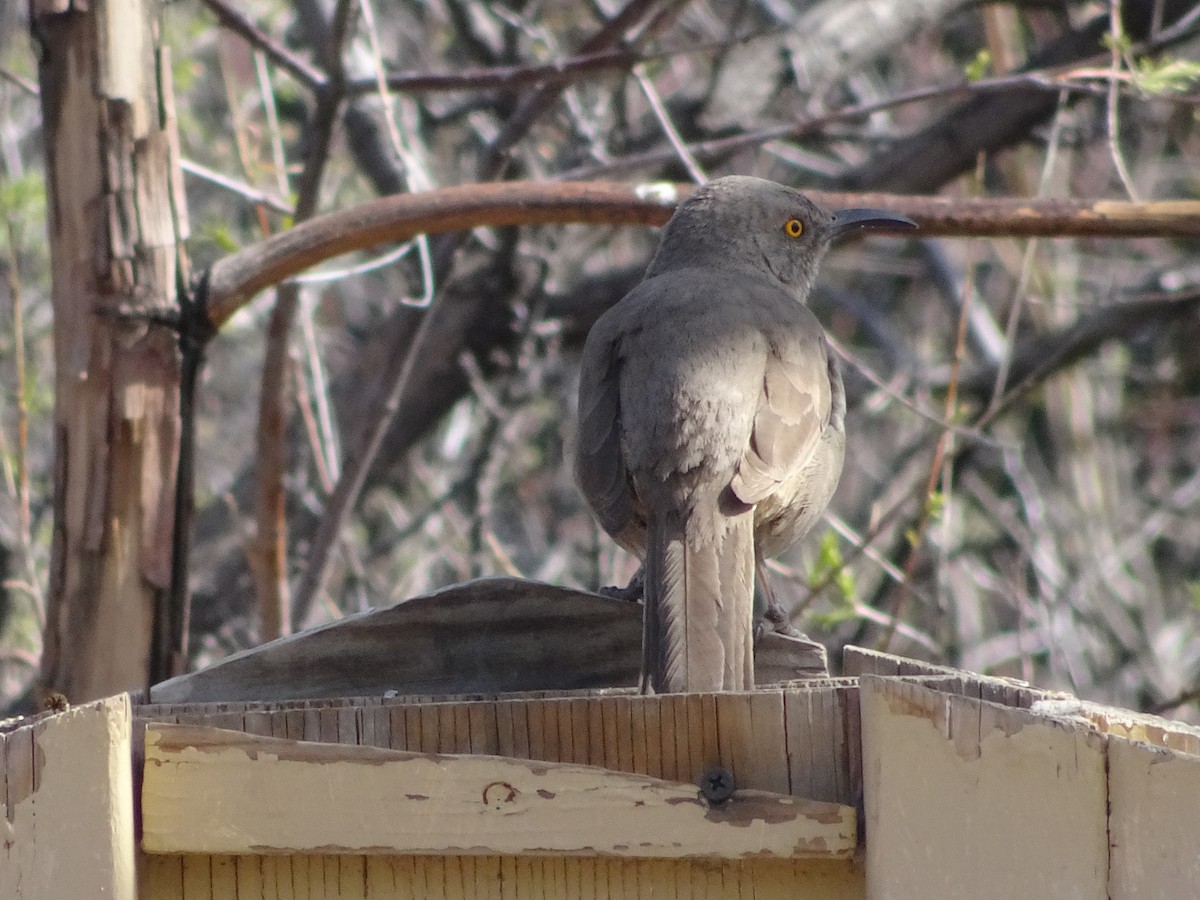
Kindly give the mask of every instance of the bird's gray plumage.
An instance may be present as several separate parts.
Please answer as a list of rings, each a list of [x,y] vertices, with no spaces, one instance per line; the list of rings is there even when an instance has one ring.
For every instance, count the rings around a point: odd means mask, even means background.
[[[858,213],[841,223],[795,190],[757,178],[729,177],[701,187],[674,213],[642,283],[600,318],[587,337],[581,368],[576,476],[582,491],[607,533],[645,561],[645,681],[656,691],[744,689],[753,686],[752,614],[755,561],[779,553],[809,529],[827,506],[842,470],[845,405],[841,379],[819,323],[804,304],[829,241],[851,225],[868,226],[874,221]],[[800,236],[789,234],[789,220],[800,222]]]

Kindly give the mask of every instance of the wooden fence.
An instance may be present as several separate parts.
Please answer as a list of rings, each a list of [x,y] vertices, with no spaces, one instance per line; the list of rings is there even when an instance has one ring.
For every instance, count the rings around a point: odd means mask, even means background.
[[[740,693],[643,697],[624,690],[448,699],[444,697],[135,706],[123,695],[42,718],[0,735],[3,769],[0,898],[76,898],[507,898],[630,897],[847,898],[1193,898],[1200,895],[1200,730],[1083,702],[1066,696],[851,648],[844,663],[850,676]],[[727,777],[735,788],[728,800],[718,800]]]

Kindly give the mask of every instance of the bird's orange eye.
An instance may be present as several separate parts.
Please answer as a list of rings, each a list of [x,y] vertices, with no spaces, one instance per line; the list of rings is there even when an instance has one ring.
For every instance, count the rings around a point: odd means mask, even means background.
[[[803,224],[799,218],[791,217],[785,224],[784,229],[786,234],[792,238],[798,238],[803,234],[804,228]]]

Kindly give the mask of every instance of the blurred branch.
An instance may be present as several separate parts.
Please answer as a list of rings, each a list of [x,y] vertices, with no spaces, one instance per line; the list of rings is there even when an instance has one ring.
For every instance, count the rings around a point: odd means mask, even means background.
[[[575,81],[586,75],[609,72],[625,72],[637,64],[722,49],[723,43],[644,54],[625,49],[587,53],[538,64],[460,69],[454,72],[394,72],[386,75],[385,79],[388,89],[398,92],[414,94],[419,93],[488,90],[524,90],[533,85],[562,85]],[[353,96],[372,93],[379,88],[374,78],[356,78],[347,81],[347,94]]]
[[[327,79],[326,75],[303,58],[295,54],[260,29],[241,12],[222,0],[202,0],[205,6],[213,12],[221,26],[240,36],[251,46],[260,50],[281,68],[290,74],[309,89],[315,91],[325,86]]]
[[[693,156],[689,152],[661,98],[647,73],[644,65],[639,64],[632,72],[641,87],[651,108],[670,144],[694,181],[698,184],[704,184],[708,179]]]
[[[1200,687],[1184,691],[1174,697],[1151,704],[1145,711],[1150,714],[1163,716],[1172,713],[1180,707],[1197,703],[1200,699]]]
[[[1119,81],[1123,71],[1125,35],[1123,30],[1121,18],[1121,0],[1109,0],[1109,16],[1110,24],[1109,39],[1110,59],[1109,80],[1105,101],[1109,149],[1116,173],[1129,199],[1135,201],[1140,200],[1121,148],[1118,108],[1119,94]]]
[[[256,436],[258,475],[255,496],[255,537],[248,551],[256,584],[260,640],[269,641],[289,632],[291,619],[288,578],[284,475],[287,468],[286,426],[288,401],[289,343],[300,300],[300,286],[293,282],[281,285],[269,320],[264,358]],[[307,153],[297,189],[296,221],[305,221],[317,210],[322,176],[327,163],[335,125],[342,100],[342,53],[354,0],[339,0],[334,14],[325,78],[316,93],[316,107],[307,143]]]
[[[432,340],[445,304],[436,299],[421,317],[411,343],[404,355],[392,360],[382,378],[382,406],[373,416],[354,447],[348,453],[342,477],[330,498],[310,547],[307,567],[296,590],[293,622],[303,622],[316,597],[322,592],[329,573],[330,552],[355,504],[386,435],[400,409],[402,400],[419,361],[427,355],[427,343]],[[552,106],[563,90],[564,85],[543,85],[526,98],[505,122],[486,150],[479,168],[485,180],[497,177],[507,165],[509,151],[541,115]],[[683,0],[630,0],[627,4],[595,34],[581,45],[579,53],[586,54],[603,50],[620,41],[663,2],[670,10],[680,5]],[[435,280],[448,270],[458,243],[453,241],[442,245],[432,267]],[[453,231],[461,229],[420,227],[409,237],[440,231]],[[380,203],[403,202],[413,194],[376,201]],[[439,192],[428,192],[417,196],[428,197]]]
[[[193,161],[184,159],[180,161],[180,168],[186,173],[202,179],[241,196],[251,203],[265,206],[284,215],[294,215],[294,208],[279,196],[259,189],[237,179],[232,178]]]
[[[1020,141],[1036,126],[1054,114],[1059,102],[1059,91],[1048,91],[1044,85],[1031,84],[994,95],[981,94],[970,98],[915,134],[903,139],[837,180],[837,186],[853,191],[884,187],[893,191],[918,194],[932,191],[959,175],[972,169],[980,152],[992,152]],[[1073,64],[1104,51],[1102,40],[1111,27],[1107,10],[1032,55],[1024,69],[1024,73]],[[1149,38],[1158,0],[1126,0],[1122,5],[1124,31],[1132,40]],[[1164,22],[1173,24],[1192,11],[1191,0],[1162,0]]]
[[[482,180],[490,180],[499,176],[506,166],[510,149],[557,100],[565,86],[561,84],[545,84],[528,96],[505,122],[488,148],[480,170]],[[681,7],[683,0],[628,0],[624,7],[597,32],[579,47],[578,55],[591,54],[605,50],[625,39],[626,34],[649,16],[661,2],[667,10]]]
[[[6,66],[0,65],[0,78],[8,81],[30,96],[36,97],[40,96],[40,88],[36,83],[22,75],[10,69]]]
[[[953,476],[953,470],[948,464],[948,458],[953,452],[953,429],[944,426],[939,432],[934,447],[928,476],[915,526],[905,532],[909,545],[903,569],[905,576],[897,585],[890,611],[891,622],[883,631],[876,644],[876,649],[886,652],[896,634],[896,627],[904,617],[911,594],[911,586],[915,581],[915,574],[924,549],[924,539],[931,522],[943,514],[940,503],[934,500],[940,482],[942,486],[942,503],[949,492],[949,483]],[[961,298],[954,349],[945,400],[944,419],[949,423],[956,421],[959,412],[958,389],[963,359],[965,355],[971,306],[977,293],[977,242],[969,242],[966,248],[965,276],[959,294]]]
[[[974,427],[981,428],[1022,397],[1055,374],[1094,352],[1101,345],[1109,340],[1132,337],[1141,328],[1191,314],[1200,304],[1200,285],[1179,291],[1145,293],[1133,299],[1100,308],[1055,331],[1025,339],[1013,351],[1009,368],[1009,380],[1013,387],[1004,394],[995,411],[990,410]],[[959,384],[960,392],[984,398],[990,394],[998,373],[998,365],[989,365],[963,376]]]
[[[312,219],[219,260],[209,272],[209,319],[217,328],[262,289],[332,257],[385,242],[405,241],[417,234],[459,231],[481,226],[569,223],[658,226],[668,219],[676,202],[693,188],[689,185],[662,184],[642,190],[630,184],[506,182],[455,186],[422,193],[386,197]],[[871,206],[903,213],[918,222],[922,236],[1058,237],[1077,236],[1103,237],[1200,236],[1200,201],[1179,200],[1138,203],[1103,200],[915,197],[884,194],[854,194],[811,191],[809,196],[826,207]]]
[[[803,12],[795,18],[787,43],[796,83],[807,92],[817,93],[858,72],[868,63],[911,36],[922,28],[935,24],[970,4],[973,0],[908,0],[904,2],[882,4],[872,0],[824,0],[804,5]]]
[[[1002,398],[971,423],[972,430],[979,435],[997,418],[1049,378],[1089,355],[1108,340],[1132,337],[1142,328],[1192,314],[1200,304],[1200,285],[1187,290],[1147,293],[1129,301],[1103,308],[1061,329],[1027,340],[1013,352],[1010,372],[1013,386]],[[964,395],[973,395],[985,403],[996,380],[998,363],[976,371],[959,379],[958,392]],[[948,462],[950,472],[956,478],[969,467],[968,461],[981,444],[967,435],[961,435],[962,439]],[[927,513],[923,507],[899,532],[887,557],[895,557],[908,547],[907,533]],[[868,605],[879,606],[888,587],[884,582]],[[932,444],[939,437],[931,433],[920,442],[925,445]],[[1150,539],[1148,534],[1139,539],[1143,544]]]
[[[0,268],[4,273],[11,305],[13,358],[15,371],[16,448],[9,447],[6,439],[0,437],[0,444],[6,455],[11,455],[15,471],[12,477],[16,503],[16,533],[18,550],[27,581],[26,588],[39,630],[45,625],[46,598],[37,572],[33,549],[33,532],[30,501],[29,397],[31,393],[30,379],[27,372],[24,301],[21,265],[22,232],[17,211],[5,208],[0,200],[0,208],[4,215],[9,259],[0,258]]]
[[[1030,91],[1047,93],[1054,108],[1062,95],[1106,96],[1107,88],[1089,81],[1100,74],[1091,69],[1079,69],[1073,63],[976,80],[964,78],[945,84],[915,88],[883,99],[849,105],[787,123],[765,127],[739,134],[688,143],[685,149],[699,160],[710,161],[718,160],[744,149],[758,147],[775,140],[794,139],[821,133],[830,125],[865,119],[877,113],[921,102],[959,97],[988,98],[997,101],[996,108],[1005,109],[1005,96],[1019,96]],[[678,158],[675,147],[661,147],[652,150],[625,155],[600,164],[591,164],[556,173],[555,178],[563,180],[586,180],[660,166]],[[893,185],[883,178],[873,178],[868,185],[860,175],[847,173],[832,180],[845,189],[878,188],[905,190],[903,185]],[[958,173],[951,173],[925,189],[931,190]],[[1102,73],[1107,80],[1110,73],[1106,70]]]

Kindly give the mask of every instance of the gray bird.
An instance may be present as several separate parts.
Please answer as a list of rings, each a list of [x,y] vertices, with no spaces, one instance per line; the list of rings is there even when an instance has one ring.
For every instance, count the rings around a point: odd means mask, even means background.
[[[805,535],[825,509],[839,480],[843,459],[845,402],[841,377],[820,325],[805,304],[823,254],[836,237],[861,228],[915,228],[910,220],[882,210],[852,209],[829,214],[794,189],[752,177],[725,177],[699,188],[680,206],[666,226],[643,281],[599,319],[587,337],[581,367],[576,478],[606,533],[644,561],[643,690],[662,692],[750,689],[753,685],[753,589],[756,566]]]

